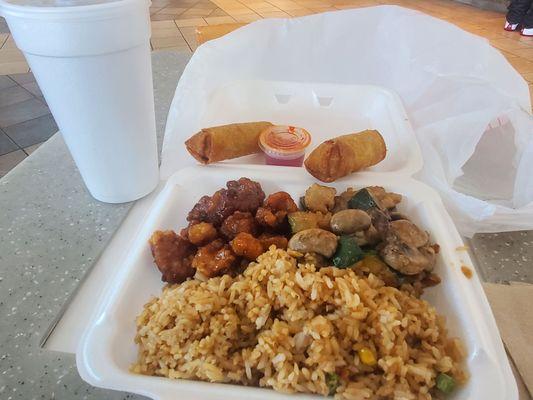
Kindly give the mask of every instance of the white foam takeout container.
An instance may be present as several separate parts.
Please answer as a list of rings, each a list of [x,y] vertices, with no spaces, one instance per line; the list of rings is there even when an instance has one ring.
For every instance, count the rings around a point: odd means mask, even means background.
[[[379,185],[404,196],[398,209],[412,218],[414,222],[430,232],[431,238],[441,247],[435,271],[442,279],[442,284],[426,290],[424,296],[447,320],[450,336],[459,336],[464,342],[468,351],[467,366],[471,376],[467,384],[450,396],[450,400],[518,400],[517,388],[493,316],[477,275],[468,280],[461,271],[462,264],[474,269],[460,236],[436,192],[410,177],[422,164],[419,148],[400,101],[395,95],[381,88],[366,86],[319,85],[272,82],[242,82],[229,85],[213,93],[210,104],[201,120],[190,123],[208,126],[238,121],[263,120],[302,126],[311,132],[316,145],[325,138],[369,128],[379,129],[388,145],[387,161],[370,170],[348,176],[330,185],[341,191],[350,186]],[[124,262],[109,279],[104,296],[81,341],[76,356],[79,373],[83,379],[94,386],[136,393],[162,400],[241,399],[316,399],[320,396],[282,394],[270,389],[136,375],[129,371],[129,366],[136,360],[137,348],[133,341],[135,334],[135,319],[147,301],[160,294],[163,286],[160,272],[154,267],[147,240],[155,229],[178,229],[186,225],[186,215],[200,197],[224,187],[227,181],[245,176],[261,183],[266,194],[281,190],[288,191],[296,200],[315,179],[302,168],[279,167],[226,163],[204,167],[189,167],[175,173],[155,200]],[[259,162],[260,158],[247,157],[248,162]]]

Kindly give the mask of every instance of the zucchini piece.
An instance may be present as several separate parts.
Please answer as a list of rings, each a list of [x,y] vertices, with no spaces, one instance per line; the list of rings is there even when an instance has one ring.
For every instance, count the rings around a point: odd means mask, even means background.
[[[348,202],[348,207],[352,209],[359,209],[365,211],[374,208],[379,208],[379,207],[376,201],[366,188],[363,188],[356,193]]]
[[[398,276],[395,273],[379,256],[375,255],[369,255],[368,251],[363,251],[363,259],[354,266],[355,269],[362,271],[365,275],[371,273],[383,280],[386,286],[400,287]]]
[[[332,261],[335,266],[339,268],[345,268],[349,267],[357,262],[363,258],[364,254],[363,252],[357,243],[355,238],[350,236],[340,236],[337,249]]]

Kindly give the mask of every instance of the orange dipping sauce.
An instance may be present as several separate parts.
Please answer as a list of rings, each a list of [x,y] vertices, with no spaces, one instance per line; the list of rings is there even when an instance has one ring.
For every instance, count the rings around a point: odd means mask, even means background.
[[[298,166],[302,166],[305,155],[305,149],[311,142],[311,135],[305,129],[292,126],[275,125],[262,132],[259,138],[259,145],[265,154],[267,165]]]

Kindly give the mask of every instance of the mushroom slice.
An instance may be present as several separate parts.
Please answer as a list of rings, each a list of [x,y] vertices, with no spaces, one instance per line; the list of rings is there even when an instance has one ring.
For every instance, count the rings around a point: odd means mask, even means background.
[[[331,258],[337,249],[338,239],[336,235],[328,231],[317,228],[303,230],[293,235],[288,244],[288,248],[304,254],[314,252],[322,255],[328,258]]]
[[[436,261],[435,250],[429,243],[429,235],[411,222],[406,220],[391,221],[385,237],[385,245],[380,249],[380,254],[385,262],[394,269],[406,275],[415,275],[423,271],[431,271]]]
[[[385,262],[392,268],[406,275],[415,275],[427,269],[432,268],[431,261],[420,251],[416,248],[412,247],[400,242],[388,243],[381,251],[380,254]]]
[[[429,241],[429,237],[428,233],[422,230],[417,226],[413,223],[407,220],[399,220],[390,222],[390,228],[397,236],[401,241],[410,246],[418,248],[426,245]]]
[[[365,211],[356,209],[346,209],[348,210],[343,210],[336,213],[331,217],[330,225],[333,232],[343,235],[350,234],[368,229],[371,225],[371,218]]]

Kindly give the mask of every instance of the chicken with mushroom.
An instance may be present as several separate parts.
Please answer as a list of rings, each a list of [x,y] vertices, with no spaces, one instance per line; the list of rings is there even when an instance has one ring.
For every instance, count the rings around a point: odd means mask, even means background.
[[[330,230],[330,223],[332,216],[330,212],[324,214],[318,211],[314,212],[308,211],[298,211],[288,214],[288,220],[292,234],[294,234],[305,229],[318,228]]]
[[[307,191],[303,201],[307,211],[300,211],[289,214],[289,220],[293,235],[289,242],[289,249],[304,253],[319,254],[338,268],[355,268],[356,262],[361,272],[378,275],[388,285],[398,287],[404,284],[410,285],[418,293],[425,287],[438,283],[439,278],[431,272],[435,264],[438,245],[430,244],[429,235],[407,219],[396,207],[403,200],[401,195],[386,191],[382,186],[370,186],[355,190],[350,188],[335,197],[335,189],[313,184]],[[325,210],[332,214],[329,218],[329,225],[324,231],[318,223],[318,217]]]
[[[350,208],[359,208],[358,206],[354,206],[354,203],[350,204],[350,201],[355,198],[359,197],[359,199],[355,201],[366,208],[363,209],[370,208],[370,206],[376,207],[384,211],[393,210],[402,199],[401,195],[391,192],[387,192],[383,187],[377,186],[370,186],[357,190],[350,188],[335,197],[335,203],[333,209],[333,213]]]
[[[332,210],[335,204],[335,199],[336,189],[334,188],[321,185],[317,184],[312,184],[306,191],[303,200],[306,209],[310,211],[317,211],[325,214]]]

